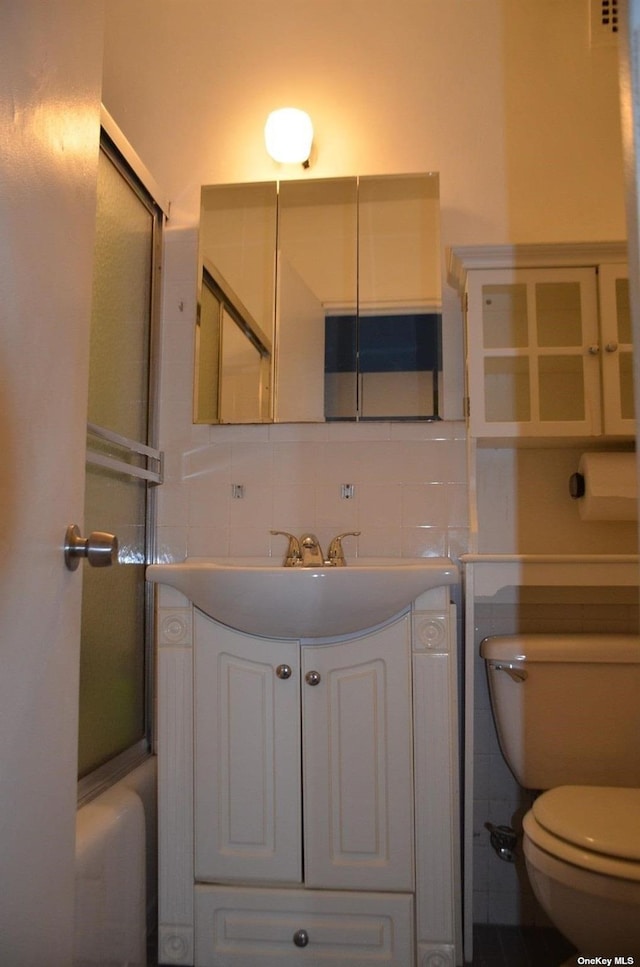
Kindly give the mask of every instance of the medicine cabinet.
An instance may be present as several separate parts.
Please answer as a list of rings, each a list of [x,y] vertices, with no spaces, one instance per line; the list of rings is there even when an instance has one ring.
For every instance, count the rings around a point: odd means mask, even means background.
[[[438,420],[441,369],[441,290],[438,174],[430,173],[212,186],[202,188],[194,421],[199,423],[318,422],[336,420]]]

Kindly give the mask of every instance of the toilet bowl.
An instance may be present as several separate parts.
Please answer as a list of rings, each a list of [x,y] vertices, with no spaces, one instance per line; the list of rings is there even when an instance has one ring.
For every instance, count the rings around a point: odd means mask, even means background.
[[[537,899],[559,930],[587,957],[633,958],[638,964],[640,952],[640,789],[568,786],[544,792],[523,819],[523,846],[528,876]]]
[[[543,790],[523,820],[523,846],[528,876],[537,899],[553,923],[585,958],[612,957],[612,962],[640,964],[640,722],[640,637],[628,635],[522,635],[489,637],[481,643],[481,654],[486,663],[491,701],[501,751],[514,776],[525,789]]]

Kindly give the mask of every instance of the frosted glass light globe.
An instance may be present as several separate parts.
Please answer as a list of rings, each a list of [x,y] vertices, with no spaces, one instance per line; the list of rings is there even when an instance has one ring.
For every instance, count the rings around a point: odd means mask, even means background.
[[[267,152],[276,161],[282,163],[303,163],[309,159],[313,138],[313,126],[309,115],[304,111],[294,108],[282,108],[271,113],[267,119],[264,132]]]

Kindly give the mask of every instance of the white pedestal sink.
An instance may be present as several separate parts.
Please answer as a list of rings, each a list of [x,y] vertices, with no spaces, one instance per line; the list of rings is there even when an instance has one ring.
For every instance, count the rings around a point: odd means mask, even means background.
[[[284,639],[329,638],[353,634],[379,625],[405,609],[424,592],[433,588],[458,583],[458,567],[448,558],[358,558],[344,567],[286,568],[272,558],[188,558],[181,563],[149,565],[146,574],[148,580],[169,585],[182,592],[198,608],[219,622],[247,634]]]

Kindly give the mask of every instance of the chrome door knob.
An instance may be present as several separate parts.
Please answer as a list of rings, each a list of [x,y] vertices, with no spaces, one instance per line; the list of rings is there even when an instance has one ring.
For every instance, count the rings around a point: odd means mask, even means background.
[[[73,524],[68,527],[65,535],[64,552],[65,566],[72,571],[76,570],[81,559],[86,558],[91,566],[96,567],[110,566],[117,561],[118,547],[118,541],[116,536],[109,533],[96,531],[91,533],[88,538],[83,538],[77,525]]]
[[[307,673],[305,677],[305,681],[311,686],[315,686],[319,684],[321,680],[321,676],[319,672],[312,670]]]
[[[281,664],[276,667],[276,674],[279,679],[285,680],[290,678],[292,674],[292,670],[290,666],[286,664]]]
[[[294,934],[293,939],[294,944],[299,947],[304,947],[308,945],[309,941],[309,936],[307,930],[301,929]]]

